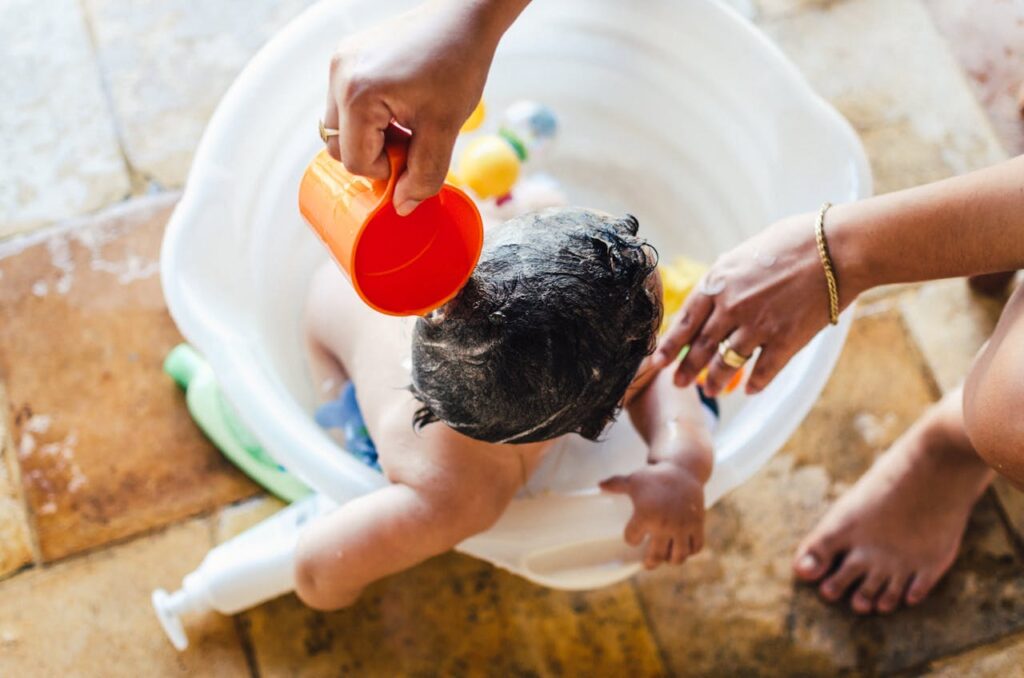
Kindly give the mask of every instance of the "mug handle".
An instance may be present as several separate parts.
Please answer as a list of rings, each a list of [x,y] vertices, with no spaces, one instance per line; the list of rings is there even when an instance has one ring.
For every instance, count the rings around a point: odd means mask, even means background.
[[[407,164],[408,150],[412,132],[392,121],[384,132],[385,136],[384,148],[388,158],[390,168],[390,172],[385,196],[387,201],[391,201],[398,178],[406,168]]]

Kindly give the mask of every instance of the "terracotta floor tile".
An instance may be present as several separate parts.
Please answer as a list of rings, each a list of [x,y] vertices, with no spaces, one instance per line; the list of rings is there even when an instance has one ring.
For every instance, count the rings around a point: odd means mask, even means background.
[[[207,617],[190,627],[191,648],[179,654],[167,640],[152,610],[149,600],[151,589],[179,579],[211,544],[208,520],[196,520],[138,540],[49,567],[30,570],[0,584],[0,676],[92,676],[105,678],[178,675],[232,677],[248,675],[247,665],[231,620],[221,617]]]
[[[1024,0],[1006,0],[968,3],[961,0],[925,0],[938,27],[945,36],[971,82],[974,92],[990,116],[994,127],[1006,150],[1012,155],[1024,153],[1024,113],[1022,99],[1024,95]]]
[[[934,658],[987,642],[1024,627],[1024,581],[1019,574],[1021,568],[990,496],[974,512],[963,551],[953,570],[923,606],[885,618],[861,619],[844,607],[823,604],[812,588],[793,584],[790,565],[794,548],[832,502],[938,394],[903,326],[897,308],[860,317],[822,398],[780,455],[762,473],[724,499],[708,516],[708,551],[680,570],[644,574],[638,584],[650,619],[672,670],[682,675],[834,675],[841,670],[870,674],[908,669]]]
[[[191,422],[177,386],[160,370],[164,356],[181,338],[166,311],[160,288],[157,264],[161,233],[174,201],[173,196],[136,201],[0,259],[0,375],[6,385],[12,434],[19,457],[24,488],[34,518],[43,559],[50,560],[160,526],[252,493],[255,487],[220,456]]]

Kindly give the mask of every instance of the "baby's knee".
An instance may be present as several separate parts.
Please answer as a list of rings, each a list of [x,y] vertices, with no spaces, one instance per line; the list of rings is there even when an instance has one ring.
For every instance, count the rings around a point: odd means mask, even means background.
[[[983,355],[970,374],[964,389],[964,423],[967,434],[978,455],[992,468],[1019,486],[1024,486],[1024,364],[1008,365],[1006,360],[998,357]]]

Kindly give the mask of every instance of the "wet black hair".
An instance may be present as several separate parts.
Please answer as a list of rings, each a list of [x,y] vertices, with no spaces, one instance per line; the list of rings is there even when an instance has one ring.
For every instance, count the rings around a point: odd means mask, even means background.
[[[583,208],[555,208],[514,218],[489,233],[478,266],[464,288],[450,303],[415,323],[412,348],[412,393],[422,404],[413,421],[417,429],[439,420],[471,438],[494,443],[524,443],[546,440],[572,432],[595,441],[618,412],[620,404],[644,357],[654,351],[663,305],[647,283],[658,262],[655,248],[637,236],[638,220],[629,214],[622,219]]]

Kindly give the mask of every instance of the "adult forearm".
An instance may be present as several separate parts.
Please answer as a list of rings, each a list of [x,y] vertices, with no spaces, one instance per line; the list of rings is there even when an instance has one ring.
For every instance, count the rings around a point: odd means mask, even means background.
[[[531,0],[444,0],[448,2],[466,3],[468,9],[475,18],[478,28],[482,31],[496,43],[507,30],[515,21]]]
[[[943,181],[833,208],[826,217],[826,233],[845,297],[882,284],[911,282],[1010,270],[1024,267],[1024,155],[993,167]]]

